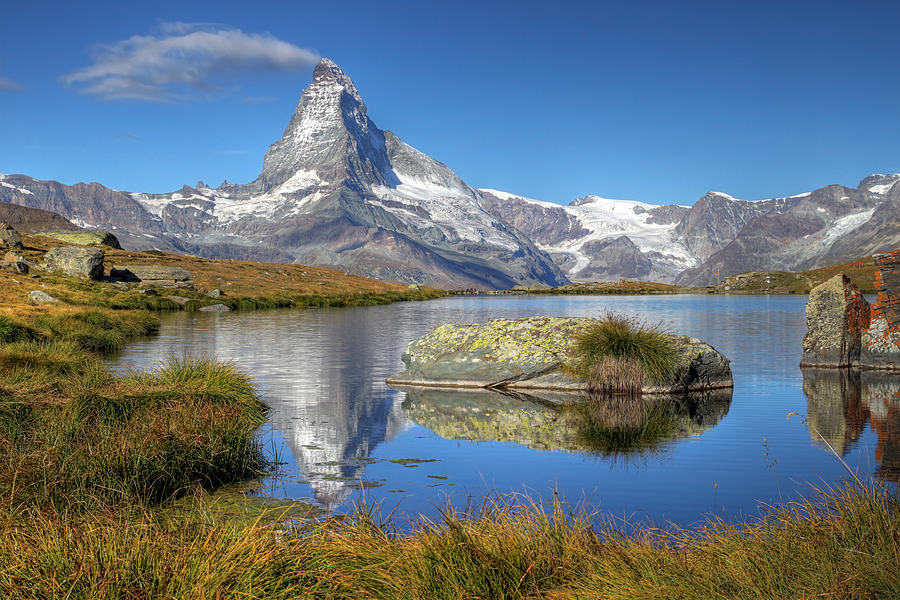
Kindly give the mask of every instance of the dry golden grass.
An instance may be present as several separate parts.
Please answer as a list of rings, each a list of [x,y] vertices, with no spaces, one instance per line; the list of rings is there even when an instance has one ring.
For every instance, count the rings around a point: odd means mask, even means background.
[[[115,265],[153,265],[182,267],[192,273],[195,285],[195,291],[160,290],[161,295],[181,295],[211,303],[202,293],[217,288],[226,294],[225,302],[242,309],[287,306],[347,305],[355,303],[353,297],[369,296],[371,301],[380,302],[405,299],[409,296],[436,297],[439,293],[430,289],[419,295],[404,284],[383,282],[330,269],[302,265],[209,259],[194,256],[155,252],[140,252],[104,248],[106,273]],[[30,275],[22,275],[0,268],[0,305],[11,315],[27,321],[37,314],[70,310],[65,305],[92,305],[116,308],[180,308],[166,305],[142,306],[132,291],[131,298],[124,298],[127,294],[109,284],[79,279],[36,269]],[[19,253],[39,264],[49,248],[67,245],[60,240],[38,235],[23,235],[25,249]],[[41,290],[63,301],[63,305],[31,306],[28,302],[28,293],[34,290]],[[331,302],[317,303],[316,298],[331,298]]]

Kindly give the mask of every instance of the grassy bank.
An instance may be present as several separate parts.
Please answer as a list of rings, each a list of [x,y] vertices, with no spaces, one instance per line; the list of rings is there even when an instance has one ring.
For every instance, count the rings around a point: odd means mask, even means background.
[[[254,432],[264,421],[265,408],[256,396],[247,378],[231,366],[208,359],[173,359],[153,372],[113,376],[103,367],[98,353],[120,348],[129,336],[150,333],[158,327],[158,320],[145,312],[71,311],[36,315],[26,323],[0,314],[0,506],[45,508],[68,512],[123,506],[151,506],[199,487],[210,488],[258,474],[265,464]]]
[[[113,514],[63,519],[53,513],[23,522],[0,514],[0,593],[5,598],[78,598],[89,599],[148,598],[484,598],[749,599],[772,598],[900,598],[900,571],[898,499],[870,489],[851,488],[831,491],[817,502],[786,505],[743,527],[712,522],[694,532],[644,530],[625,535],[617,527],[595,528],[585,516],[572,516],[559,505],[546,509],[494,501],[469,514],[448,513],[440,522],[417,524],[411,533],[400,535],[365,511],[346,521],[328,521],[287,532],[262,523],[185,521],[150,515],[135,519]]]
[[[253,310],[273,308],[310,308],[377,305],[400,301],[432,299],[443,296],[444,292],[430,288],[412,289],[405,285],[379,281],[334,270],[304,265],[209,259],[151,251],[143,252],[104,248],[107,272],[114,265],[150,265],[166,267],[180,267],[189,271],[193,277],[195,289],[157,288],[155,295],[148,295],[133,285],[124,289],[107,282],[97,282],[34,269],[29,275],[21,275],[8,270],[0,270],[0,306],[22,316],[35,310],[28,302],[28,292],[39,290],[49,294],[68,306],[86,306],[119,310],[196,310],[207,305],[224,304],[233,310]],[[22,236],[25,248],[19,253],[26,258],[40,264],[46,251],[65,244],[63,240],[37,235],[26,235]],[[221,290],[222,295],[214,298],[207,296],[210,290]]]

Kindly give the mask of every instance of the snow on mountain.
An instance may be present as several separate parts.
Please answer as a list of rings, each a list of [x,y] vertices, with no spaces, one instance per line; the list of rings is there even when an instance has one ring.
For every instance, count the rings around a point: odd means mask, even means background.
[[[590,195],[576,200],[566,206],[482,187],[481,195],[494,200],[494,210],[534,239],[539,248],[548,252],[563,268],[567,276],[574,281],[589,281],[624,277],[651,276],[659,280],[671,280],[682,270],[696,265],[700,262],[677,237],[674,232],[679,220],[677,216],[689,208],[674,205],[660,206],[629,200],[619,200]],[[624,272],[609,269],[608,264],[617,260],[618,256],[608,256],[614,247],[606,243],[602,248],[605,252],[598,253],[598,243],[626,237],[652,264],[648,272]],[[529,220],[546,221],[547,214],[555,214],[557,219],[564,218],[558,213],[565,213],[564,221],[570,234],[560,236],[558,228],[551,234],[528,224]],[[665,211],[672,212],[675,216],[662,216]]]
[[[348,76],[333,62],[324,58],[314,71],[313,81],[305,90],[283,134],[266,152],[260,177],[245,185],[224,184],[214,190],[200,184],[165,195],[131,194],[131,198],[164,223],[165,230],[197,244],[229,244],[229,252],[242,245],[270,246],[300,262],[340,267],[353,272],[388,279],[450,287],[508,287],[520,283],[562,284],[566,279],[551,258],[485,210],[481,194],[464,183],[451,169],[378,127],[370,119],[360,93]]]
[[[864,224],[870,220],[875,211],[875,207],[870,209],[844,216],[835,220],[833,224],[825,230],[825,236],[821,243],[824,247],[830,247],[840,238],[849,232]]]
[[[889,192],[898,181],[900,181],[900,174],[889,174],[885,175],[881,174],[875,174],[866,179],[877,178],[878,182],[868,186],[867,191],[878,194],[885,194]]]

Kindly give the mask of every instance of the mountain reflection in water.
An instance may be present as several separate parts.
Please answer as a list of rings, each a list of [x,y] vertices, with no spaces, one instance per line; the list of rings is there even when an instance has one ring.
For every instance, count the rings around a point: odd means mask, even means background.
[[[870,385],[854,397],[851,385],[805,378],[798,367],[806,328],[803,296],[665,296],[643,297],[480,296],[342,309],[163,314],[160,335],[130,341],[120,354],[107,358],[112,369],[151,368],[171,356],[208,354],[232,362],[252,378],[271,411],[259,434],[262,444],[279,452],[281,474],[254,483],[258,494],[314,501],[336,512],[348,512],[356,502],[377,503],[395,515],[438,517],[446,501],[461,509],[487,495],[525,492],[536,498],[562,497],[574,503],[583,502],[606,515],[644,515],[658,525],[669,520],[687,526],[709,512],[734,520],[756,514],[759,501],[771,503],[807,496],[810,482],[836,483],[846,478],[846,471],[799,418],[785,419],[785,414],[810,412],[809,423],[840,447],[844,460],[866,480],[876,474],[897,479],[896,388]],[[572,415],[557,411],[560,401],[467,395],[463,402],[455,391],[445,390],[456,401],[428,400],[386,387],[384,379],[404,369],[400,358],[407,344],[445,322],[470,323],[538,315],[599,316],[611,311],[633,314],[707,341],[731,359],[735,385],[732,398],[687,404],[608,404],[600,406],[590,431]]]
[[[803,369],[803,390],[808,400],[807,423],[813,440],[821,443],[823,438],[839,455],[846,455],[863,433],[868,421],[877,435],[875,458],[879,463],[875,472],[878,477],[889,481],[900,482],[900,375],[882,372],[839,369]]]

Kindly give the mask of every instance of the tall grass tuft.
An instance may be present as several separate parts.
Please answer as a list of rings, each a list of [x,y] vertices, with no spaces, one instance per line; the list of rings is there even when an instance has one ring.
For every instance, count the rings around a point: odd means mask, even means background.
[[[29,340],[37,337],[37,333],[31,328],[22,324],[6,315],[0,313],[0,343],[8,343]]]
[[[266,468],[266,461],[254,433],[264,421],[266,410],[249,381],[231,366],[206,358],[173,360],[150,373],[135,373],[120,379],[110,375],[95,356],[85,353],[75,342],[54,340],[42,342],[18,342],[0,347],[0,502],[79,511],[133,504],[151,506],[199,487],[207,489],[256,476]]]
[[[625,382],[624,388],[629,389],[636,385],[632,362],[638,362],[644,375],[651,383],[664,383],[677,372],[679,361],[675,348],[668,334],[657,325],[649,325],[638,319],[619,314],[609,313],[577,339],[574,348],[574,371],[584,379],[595,382],[596,387],[615,386],[614,382],[610,383],[611,377],[598,368],[604,360],[606,365],[631,379]]]

